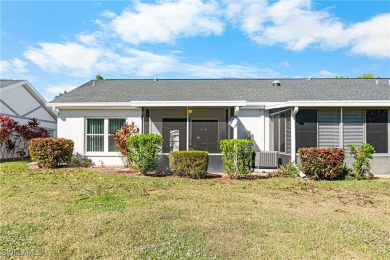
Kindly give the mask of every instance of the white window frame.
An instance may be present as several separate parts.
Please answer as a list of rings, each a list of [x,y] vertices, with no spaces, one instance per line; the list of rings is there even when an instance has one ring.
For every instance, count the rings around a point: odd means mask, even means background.
[[[109,152],[108,149],[109,143],[108,139],[109,135],[109,119],[124,119],[126,124],[128,123],[128,118],[124,117],[113,116],[109,117],[104,117],[98,116],[94,117],[88,116],[90,117],[85,117],[84,124],[84,137],[85,135],[84,142],[84,154],[87,156],[102,156],[106,155],[111,156],[115,156],[122,155],[118,152],[113,151]],[[104,137],[104,151],[100,152],[87,151],[87,136],[90,135],[103,135]],[[104,125],[104,130],[103,134],[87,134],[87,123],[88,119],[103,119]]]

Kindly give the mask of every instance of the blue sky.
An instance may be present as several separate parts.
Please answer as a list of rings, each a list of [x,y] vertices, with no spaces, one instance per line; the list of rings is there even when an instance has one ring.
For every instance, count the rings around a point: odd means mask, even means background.
[[[1,79],[27,79],[49,101],[57,94],[76,87],[100,74],[105,78],[253,78],[332,77],[339,75],[355,77],[364,73],[370,73],[384,77],[390,77],[390,1],[330,1],[288,0],[275,1],[257,0],[240,0],[203,1],[199,0],[154,1],[7,1],[1,0]]]

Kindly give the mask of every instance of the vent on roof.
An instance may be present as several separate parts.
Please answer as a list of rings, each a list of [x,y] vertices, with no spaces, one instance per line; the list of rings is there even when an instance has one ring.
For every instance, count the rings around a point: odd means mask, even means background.
[[[281,85],[280,81],[276,80],[272,82],[272,86],[281,86]]]

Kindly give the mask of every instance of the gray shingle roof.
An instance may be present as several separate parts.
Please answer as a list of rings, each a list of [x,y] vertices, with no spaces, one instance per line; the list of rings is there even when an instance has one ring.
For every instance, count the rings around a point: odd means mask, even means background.
[[[297,101],[311,100],[315,101],[340,100],[390,100],[390,83],[388,79],[277,79],[281,82],[281,86],[272,86],[273,79],[165,79],[151,80],[113,79],[96,81],[90,81],[71,91],[55,99],[50,103],[90,102],[118,102],[141,101],[236,101],[240,100],[250,102],[274,102]]]
[[[23,81],[25,80],[0,80],[0,88],[6,87],[10,85],[12,85],[19,82]]]

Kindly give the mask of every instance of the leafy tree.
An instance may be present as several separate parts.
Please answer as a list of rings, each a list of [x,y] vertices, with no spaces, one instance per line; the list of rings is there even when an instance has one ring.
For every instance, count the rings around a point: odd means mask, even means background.
[[[371,73],[366,73],[361,75],[360,75],[355,78],[364,79],[372,79],[376,77]],[[341,75],[339,76],[335,76],[336,79],[347,79],[350,77]],[[381,78],[381,76],[377,76],[376,78]]]
[[[366,73],[368,74],[364,74],[357,76],[357,78],[368,79],[370,79],[375,78],[375,76],[372,74],[370,73]],[[377,78],[381,78],[381,76],[376,76],[376,77]]]
[[[97,74],[95,78],[97,79],[95,80],[104,80],[104,78],[99,74]]]

